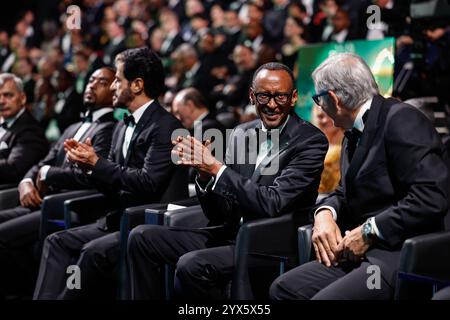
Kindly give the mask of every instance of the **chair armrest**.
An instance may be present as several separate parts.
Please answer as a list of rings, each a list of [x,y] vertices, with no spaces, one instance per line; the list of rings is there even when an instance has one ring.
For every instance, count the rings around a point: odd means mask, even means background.
[[[237,237],[235,251],[235,267],[232,284],[232,299],[253,299],[253,294],[250,283],[248,271],[251,257],[266,257],[272,260],[278,260],[281,264],[280,269],[284,269],[286,263],[293,266],[297,264],[297,217],[293,214],[289,214],[278,217],[262,219],[248,222],[242,225],[239,230]]]
[[[8,209],[13,208],[19,205],[19,194],[18,189],[17,187],[13,187],[9,189],[0,190],[0,210],[4,210]]]
[[[436,288],[450,284],[450,250],[447,249],[450,247],[450,231],[422,235],[413,238],[407,239],[404,243],[401,251],[399,269],[395,292],[395,299],[405,299],[421,297],[425,296],[429,299],[432,292],[431,290],[424,292],[425,288],[433,286]]]
[[[298,247],[299,265],[301,265],[310,261],[311,261],[312,239],[312,225],[310,224],[311,225],[306,225],[298,228]]]
[[[48,234],[48,223],[52,222],[64,228],[64,203],[66,200],[96,193],[96,191],[91,189],[92,190],[79,190],[66,192],[47,196],[43,200],[41,211],[40,236],[41,242]]]
[[[18,188],[18,184],[16,183],[11,183],[7,184],[0,184],[0,190],[10,189],[12,188],[16,188],[16,189]]]
[[[98,218],[104,215],[109,211],[115,208],[113,203],[110,202],[108,198],[104,195],[100,193],[95,193],[90,195],[79,197],[67,200],[64,203],[64,216],[65,224],[66,228],[70,228],[76,225],[81,225],[89,223],[94,221]]]
[[[202,209],[200,205],[196,205],[190,207],[174,210],[164,212],[164,225],[169,226],[176,227],[199,228],[206,227],[209,221],[203,213]]]

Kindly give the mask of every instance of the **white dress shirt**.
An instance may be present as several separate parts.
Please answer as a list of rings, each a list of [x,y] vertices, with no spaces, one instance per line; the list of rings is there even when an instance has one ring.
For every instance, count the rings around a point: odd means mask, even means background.
[[[140,119],[148,107],[154,100],[150,100],[150,101],[146,103],[133,112],[132,115],[134,118],[135,124],[133,125],[130,123],[126,129],[123,143],[122,148],[123,157],[126,158],[131,140],[135,129]]]

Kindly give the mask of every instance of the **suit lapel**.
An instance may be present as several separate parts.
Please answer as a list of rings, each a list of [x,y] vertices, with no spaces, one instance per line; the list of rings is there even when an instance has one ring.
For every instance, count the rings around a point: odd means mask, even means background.
[[[154,101],[149,105],[136,125],[136,127],[131,138],[126,157],[123,165],[127,165],[134,147],[134,144],[138,136],[139,136],[143,129],[147,127],[150,120],[155,110],[159,105],[158,103]]]
[[[66,157],[66,153],[64,149],[64,144],[65,139],[72,138],[73,138],[78,130],[82,125],[82,122],[79,123],[79,124],[73,127],[73,128],[66,136],[63,140],[59,147],[58,153],[57,154],[57,158],[55,164],[57,166],[63,166],[63,165],[65,162]]]
[[[289,145],[290,141],[295,135],[293,128],[296,122],[296,116],[291,114],[290,118],[283,131],[281,132],[278,150],[273,148],[271,149],[270,154],[263,159],[258,166],[254,171],[250,179],[254,182],[258,181],[265,169],[275,160],[277,160],[286,149]]]
[[[364,127],[364,130],[357,148],[354,153],[352,160],[349,164],[348,170],[345,175],[346,186],[348,191],[350,192],[352,185],[353,181],[362,165],[374,139],[376,131],[378,127],[378,121],[380,113],[381,108],[384,100],[381,96],[374,96],[367,121]],[[346,150],[346,155],[348,160],[348,154]],[[345,150],[347,149],[345,144]]]
[[[122,148],[125,136],[126,126],[122,121],[119,125],[121,125],[121,126],[118,130],[117,144],[115,145],[117,146],[115,150],[115,162],[121,164],[123,164],[123,155]]]

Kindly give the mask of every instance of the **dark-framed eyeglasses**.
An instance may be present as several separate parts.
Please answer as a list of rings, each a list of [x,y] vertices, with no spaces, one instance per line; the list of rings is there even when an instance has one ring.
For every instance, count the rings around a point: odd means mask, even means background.
[[[321,106],[322,103],[321,98],[323,96],[328,95],[328,90],[324,90],[322,91],[317,94],[312,96],[312,98],[317,105],[320,106]]]
[[[260,104],[268,104],[272,98],[273,98],[276,103],[280,105],[282,105],[288,103],[292,97],[293,91],[292,92],[286,93],[279,93],[271,94],[266,92],[254,93],[257,101]]]

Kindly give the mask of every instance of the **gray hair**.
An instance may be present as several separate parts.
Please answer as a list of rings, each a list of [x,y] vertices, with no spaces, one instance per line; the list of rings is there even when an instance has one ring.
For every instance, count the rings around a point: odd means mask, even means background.
[[[15,85],[17,90],[20,92],[24,92],[24,88],[23,83],[21,79],[15,75],[11,73],[1,73],[0,76],[0,87],[2,87],[4,86],[6,81],[13,81]]]
[[[361,57],[352,53],[337,53],[329,57],[316,68],[312,74],[313,81],[317,92],[327,90],[331,90],[340,98],[343,105],[349,109],[354,109],[360,106],[366,101],[379,93],[378,86],[370,69]]]

